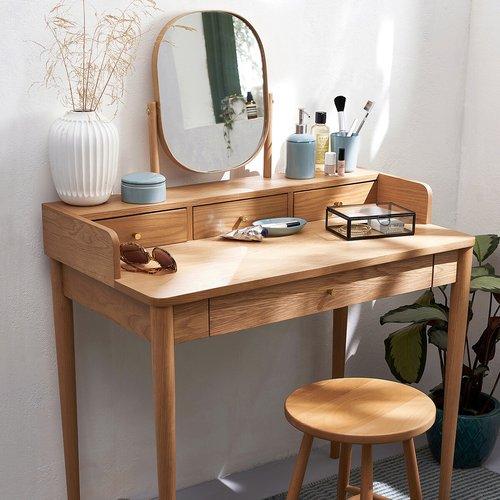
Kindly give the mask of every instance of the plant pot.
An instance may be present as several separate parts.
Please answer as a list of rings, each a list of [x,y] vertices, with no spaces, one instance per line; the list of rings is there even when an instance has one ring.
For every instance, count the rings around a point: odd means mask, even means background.
[[[466,468],[479,467],[488,457],[494,448],[497,437],[500,420],[500,404],[495,398],[491,398],[494,404],[490,412],[482,415],[458,415],[454,460],[454,468]],[[436,414],[436,419],[434,424],[426,433],[429,447],[432,454],[437,461],[440,461],[441,451],[443,411],[438,408]],[[485,399],[488,395],[482,394]]]
[[[117,172],[119,141],[118,131],[115,125],[100,119],[95,112],[78,112],[70,111],[54,122],[49,132],[49,153],[51,173],[56,190],[62,201],[72,205],[96,205],[106,202],[111,194]]]

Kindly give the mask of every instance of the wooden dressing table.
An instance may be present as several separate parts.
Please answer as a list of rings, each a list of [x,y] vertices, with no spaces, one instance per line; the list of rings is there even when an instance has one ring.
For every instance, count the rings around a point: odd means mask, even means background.
[[[249,177],[231,181],[169,188],[166,202],[154,205],[127,205],[115,197],[105,204],[93,207],[73,207],[60,202],[43,204],[44,250],[51,260],[54,315],[68,499],[80,499],[72,301],[77,302],[105,316],[151,343],[156,430],[159,497],[163,500],[175,499],[175,419],[174,344],[222,334],[333,309],[333,340],[332,377],[341,377],[344,373],[348,305],[453,282],[450,310],[440,494],[442,500],[450,498],[454,443],[465,333],[473,237],[430,224],[431,194],[427,185],[367,170],[359,169],[343,177],[319,177],[305,181],[274,178]],[[343,241],[324,229],[324,207],[335,202],[360,203],[375,201],[393,201],[416,212],[418,225],[415,236],[351,242]],[[251,221],[258,218],[288,215],[302,216],[310,222],[301,233],[284,238],[268,239],[261,243],[222,241],[215,236],[229,229],[241,215]],[[172,275],[154,276],[120,270],[118,243],[135,239],[145,246],[166,245],[178,263],[178,272]],[[332,456],[338,451],[333,443]]]

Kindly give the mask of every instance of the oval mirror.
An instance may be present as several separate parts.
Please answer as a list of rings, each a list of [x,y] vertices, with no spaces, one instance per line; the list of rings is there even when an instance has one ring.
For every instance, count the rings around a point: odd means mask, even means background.
[[[155,45],[153,60],[153,75],[156,99],[159,106],[159,134],[162,145],[168,155],[177,163],[190,170],[198,172],[210,172],[225,171],[239,167],[251,160],[260,149],[264,140],[268,124],[267,83],[265,58],[261,41],[252,26],[244,19],[237,15],[221,11],[201,11],[180,16],[169,22],[160,32]]]

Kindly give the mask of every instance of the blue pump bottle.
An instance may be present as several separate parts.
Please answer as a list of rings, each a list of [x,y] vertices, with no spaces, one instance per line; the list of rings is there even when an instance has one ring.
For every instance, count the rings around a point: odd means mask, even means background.
[[[299,108],[299,121],[296,125],[296,133],[291,135],[287,139],[285,177],[293,179],[310,179],[315,177],[315,139],[313,135],[307,133],[307,124],[304,123],[304,115],[309,116],[303,108]]]

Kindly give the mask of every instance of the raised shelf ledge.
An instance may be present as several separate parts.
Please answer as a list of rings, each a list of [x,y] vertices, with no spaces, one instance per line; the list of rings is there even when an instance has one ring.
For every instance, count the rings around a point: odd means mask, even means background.
[[[97,220],[128,215],[154,212],[179,208],[203,205],[245,198],[255,198],[275,194],[296,192],[363,182],[376,181],[379,175],[377,171],[358,168],[355,172],[349,173],[342,177],[330,177],[320,174],[309,180],[298,180],[288,179],[281,175],[277,175],[269,180],[258,176],[252,176],[229,180],[167,188],[167,201],[158,204],[140,205],[127,204],[122,202],[119,195],[113,195],[108,202],[98,206],[82,207],[71,206],[59,201],[45,204],[51,208],[92,220]]]

